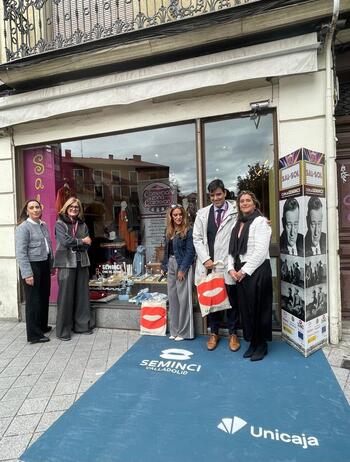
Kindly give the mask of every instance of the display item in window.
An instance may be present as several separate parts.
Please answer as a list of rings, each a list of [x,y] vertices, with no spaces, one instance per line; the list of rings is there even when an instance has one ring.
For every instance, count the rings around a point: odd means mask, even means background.
[[[118,222],[119,228],[119,233],[120,237],[124,240],[128,251],[131,252],[135,252],[137,248],[138,244],[138,238],[137,233],[135,229],[135,222],[133,216],[129,207],[126,201],[121,201],[121,210],[119,214],[119,218]]]
[[[69,198],[73,195],[70,187],[67,181],[57,190],[55,205],[55,206],[57,213],[59,213],[63,206]]]
[[[133,261],[133,276],[138,277],[144,275],[146,270],[145,266],[146,262],[146,250],[145,246],[141,245],[139,245],[136,250]]]
[[[54,270],[52,269],[53,255],[52,243],[47,225],[41,220],[42,214],[42,205],[35,199],[31,199],[26,202],[20,214],[19,223],[15,232],[15,242],[16,258],[20,269],[20,273],[23,280],[26,302],[25,310],[26,316],[26,322],[27,340],[31,343],[44,343],[51,340],[43,334],[50,332],[51,328],[48,324],[48,313],[51,282],[50,274],[54,274]]]
[[[79,199],[75,198],[69,198],[60,211],[59,217],[55,226],[55,233],[57,244],[54,265],[58,270],[58,279],[59,289],[57,303],[57,314],[56,331],[57,337],[63,340],[70,340],[72,330],[77,333],[88,334],[92,333],[90,326],[89,272],[89,267],[90,263],[87,251],[91,243],[88,228],[84,220],[82,205]]]
[[[192,300],[193,269],[192,267],[195,256],[195,250],[193,245],[192,230],[189,226],[186,212],[181,205],[177,205],[168,209],[167,214],[167,222],[165,236],[164,256],[162,264],[162,273],[167,275],[167,281],[169,305],[169,316],[170,338],[178,341],[194,338],[194,324]]]

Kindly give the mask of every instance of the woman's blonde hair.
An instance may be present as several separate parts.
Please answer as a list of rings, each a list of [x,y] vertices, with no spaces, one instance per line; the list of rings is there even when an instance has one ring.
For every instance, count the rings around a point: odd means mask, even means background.
[[[188,216],[183,206],[179,204],[175,204],[170,207],[167,211],[166,218],[166,235],[167,239],[171,239],[176,235],[182,238],[185,238],[189,229]],[[172,212],[177,209],[181,210],[182,215],[183,219],[182,223],[179,228],[176,229],[172,216]]]
[[[83,207],[82,206],[81,202],[78,198],[74,197],[70,197],[65,203],[61,209],[59,213],[62,214],[67,215],[67,210],[72,204],[77,203],[79,207],[79,211],[78,218],[82,220],[84,219]]]

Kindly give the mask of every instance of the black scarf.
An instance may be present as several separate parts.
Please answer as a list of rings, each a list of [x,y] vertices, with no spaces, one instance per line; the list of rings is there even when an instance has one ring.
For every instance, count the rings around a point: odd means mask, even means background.
[[[238,219],[232,231],[229,247],[229,254],[233,256],[235,260],[240,256],[238,255],[243,255],[246,253],[249,233],[249,229],[251,224],[257,217],[262,216],[261,212],[258,210],[256,210],[247,216],[243,216]],[[245,223],[244,224],[239,240],[238,235],[241,223]]]
[[[59,213],[59,217],[64,223],[68,224],[72,224],[76,222],[77,221],[79,224],[84,223],[84,220],[77,217],[76,220],[73,221],[71,219],[67,214],[62,214],[64,213],[60,214]]]

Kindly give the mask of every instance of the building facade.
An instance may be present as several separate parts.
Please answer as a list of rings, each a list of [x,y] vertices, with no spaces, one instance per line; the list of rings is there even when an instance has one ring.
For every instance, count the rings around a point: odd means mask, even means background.
[[[334,50],[339,21],[347,28],[350,2],[314,1],[238,1],[198,3],[186,2],[152,3],[154,11],[147,10],[147,2],[138,2],[145,10],[138,10],[132,2],[125,2],[123,15],[106,2],[108,14],[90,13],[89,23],[79,10],[66,12],[69,3],[44,1],[44,6],[15,12],[4,2],[2,27],[5,34],[0,77],[3,82],[0,104],[0,164],[2,180],[0,186],[0,317],[15,318],[20,316],[21,293],[14,251],[14,230],[19,209],[28,195],[35,195],[44,203],[46,218],[52,229],[63,198],[73,193],[82,200],[87,220],[96,244],[92,256],[91,281],[94,288],[104,270],[103,265],[132,265],[138,246],[145,246],[146,283],[155,285],[162,253],[165,208],[174,202],[184,204],[192,221],[197,209],[207,203],[206,186],[215,176],[223,179],[232,201],[242,189],[253,189],[261,200],[263,213],[271,219],[272,231],[271,253],[274,279],[274,326],[281,330],[281,306],[289,294],[282,282],[281,236],[284,228],[281,204],[280,160],[301,148],[324,155],[326,173],[323,177],[324,205],[322,231],[327,237],[327,252],[320,265],[328,269],[328,277],[315,283],[327,296],[330,341],[337,344],[342,335],[342,321],[339,258],[338,203],[335,118],[336,88]],[[307,236],[307,212],[300,220],[299,233]],[[294,276],[288,282],[290,287],[299,285]],[[307,277],[305,265],[298,280]],[[298,318],[297,308],[288,312]],[[297,261],[289,260],[295,271]],[[18,20],[11,24],[15,14]]]

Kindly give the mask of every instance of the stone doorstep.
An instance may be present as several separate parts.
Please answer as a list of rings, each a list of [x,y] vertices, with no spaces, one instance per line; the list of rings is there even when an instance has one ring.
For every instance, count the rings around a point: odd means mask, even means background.
[[[140,327],[139,321],[140,315],[140,306],[126,302],[92,303],[91,304],[91,315],[93,327],[95,327],[139,331]],[[194,312],[195,331],[196,335],[204,334],[204,325],[202,315],[198,312]],[[49,325],[55,324],[56,320],[56,315],[57,309],[56,304],[51,303],[49,309]],[[25,306],[22,302],[20,306],[20,320],[25,322]]]

